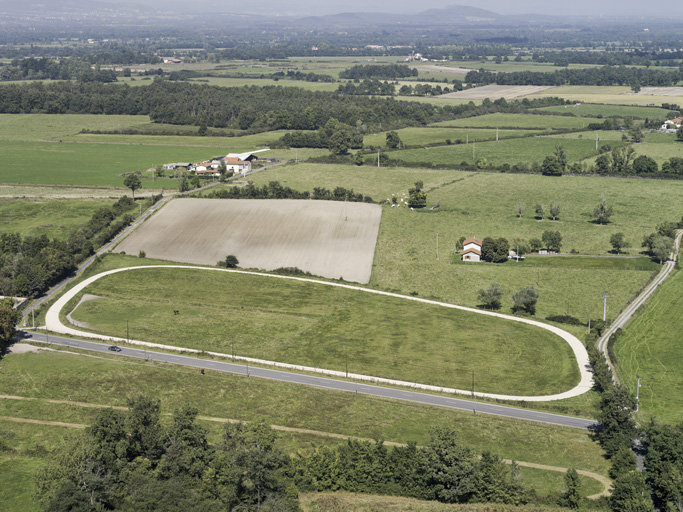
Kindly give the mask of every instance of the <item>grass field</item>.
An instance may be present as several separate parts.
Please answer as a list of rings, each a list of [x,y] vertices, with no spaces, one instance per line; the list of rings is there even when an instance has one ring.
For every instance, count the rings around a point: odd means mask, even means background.
[[[29,140],[33,141],[46,140],[54,141],[78,134],[82,129],[97,130],[118,130],[128,128],[141,128],[151,123],[148,116],[102,115],[89,115],[71,114],[61,115],[39,114],[0,114],[0,141],[20,141]]]
[[[347,362],[349,372],[467,389],[475,371],[478,391],[528,395],[553,393],[569,389],[578,382],[578,371],[569,347],[563,340],[539,329],[516,323],[409,301],[310,284],[259,277],[188,270],[150,269],[133,271],[103,278],[87,288],[88,293],[104,298],[82,303],[71,316],[97,332],[118,336],[128,321],[130,336],[135,339],[248,356],[309,366],[345,371]],[[178,304],[183,304],[180,315],[171,314]],[[196,287],[187,290],[187,281],[195,283]]]
[[[659,107],[664,103],[680,103],[681,98],[673,97],[669,95],[664,95],[658,96],[643,94],[633,94],[629,86],[561,86],[549,90],[544,93],[536,94],[529,96],[529,98],[544,97],[559,97],[567,100],[584,103],[628,105],[635,106],[646,106]]]
[[[683,272],[677,271],[661,288],[626,328],[623,335],[615,344],[614,351],[616,355],[618,372],[624,382],[635,395],[638,374],[641,378],[639,419],[646,422],[653,415],[658,421],[678,425],[683,419],[683,411],[680,406],[681,398],[683,394],[683,349],[680,342],[683,329]]]
[[[313,388],[210,372],[203,376],[195,369],[160,364],[129,361],[123,358],[95,357],[81,357],[62,352],[11,355],[1,361],[0,387],[5,394],[39,398],[71,400],[109,405],[124,406],[126,397],[144,392],[160,398],[164,412],[169,412],[185,403],[192,403],[202,415],[243,420],[263,419],[271,424],[398,442],[426,443],[432,425],[450,425],[457,429],[462,443],[478,451],[490,450],[506,458],[564,467],[574,467],[605,474],[609,465],[587,431],[513,420],[491,416],[368,397],[349,393],[323,391]],[[88,414],[66,404],[47,407],[45,403],[39,401],[28,404],[13,402],[12,408],[22,407],[4,415],[40,418],[44,409],[51,420],[87,423]],[[318,442],[327,442],[323,437]]]
[[[275,81],[277,80],[262,78],[241,78],[219,77],[204,77],[190,80],[194,82],[207,83],[210,85],[225,87],[241,87],[254,85],[259,87],[266,86],[295,87],[312,91],[336,91],[339,85],[338,83],[316,82],[310,82],[290,80],[286,79]]]
[[[519,114],[496,113],[435,123],[431,126],[458,127],[485,128],[516,128],[545,130],[572,129],[579,129],[584,128],[590,123],[596,122],[596,119],[578,117],[532,114]]]
[[[465,144],[427,148],[399,150],[387,153],[391,159],[402,162],[406,165],[422,165],[429,163],[437,165],[448,166],[453,169],[458,169],[462,161],[472,164],[484,158],[488,165],[498,166],[507,163],[511,165],[519,163],[541,163],[546,156],[551,155],[558,145],[563,146],[569,162],[574,162],[596,155],[595,141],[587,137],[583,139],[564,137],[535,136],[525,138],[480,142],[470,140],[470,144]],[[615,141],[612,146],[623,144]]]
[[[565,113],[570,113],[577,116],[630,117],[641,119],[649,118],[662,119],[669,115],[669,110],[661,108],[615,105],[608,105],[584,103],[580,104],[546,107],[535,110],[539,112],[547,112],[560,114]]]
[[[133,135],[120,134],[78,134],[62,138],[66,142],[80,142],[110,144],[156,146],[172,146],[195,147],[218,148],[224,154],[234,149],[241,150],[245,148],[267,147],[288,132],[283,130],[233,137],[202,137],[187,135],[182,136],[170,135],[137,134]]]
[[[79,185],[123,186],[123,178],[118,174],[148,168],[163,163],[179,161],[197,161],[216,156],[216,151],[209,148],[180,147],[171,145],[167,146],[146,146],[86,143],[82,144],[45,142],[3,142],[3,158],[12,164],[0,166],[0,183]]]
[[[649,277],[652,266],[637,259],[638,270],[619,269],[600,260],[582,260],[570,259],[573,268],[557,268],[554,263],[539,266],[531,257],[526,263],[464,265],[451,263],[451,254],[458,239],[462,236],[521,238],[540,238],[544,230],[559,230],[563,237],[563,251],[574,249],[583,254],[606,255],[611,248],[609,241],[611,234],[622,231],[634,247],[626,250],[632,255],[638,255],[643,236],[653,231],[658,223],[679,219],[678,199],[683,191],[683,182],[653,180],[619,179],[565,176],[559,179],[530,175],[514,175],[447,171],[299,164],[268,170],[253,176],[258,185],[277,178],[283,184],[299,190],[310,190],[317,185],[331,189],[337,186],[351,187],[378,200],[403,196],[416,180],[422,180],[428,193],[428,206],[441,202],[441,210],[416,212],[403,208],[384,208],[371,284],[382,288],[413,292],[469,306],[477,305],[476,292],[496,280],[506,291],[504,307],[508,307],[510,295],[523,285],[534,285],[541,295],[538,305],[538,316],[568,313],[586,320],[589,315],[595,318],[602,313],[601,293],[610,292],[610,312],[616,314]],[[603,192],[615,211],[610,224],[601,226],[591,222],[591,214]],[[558,202],[562,208],[559,220],[535,220],[533,211],[537,202],[547,207],[551,200]],[[516,215],[516,204],[524,203],[524,214],[520,220]],[[438,231],[440,258],[436,260],[436,239]]]
[[[516,129],[502,129],[497,131],[494,129],[452,128],[434,127],[421,127],[417,128],[404,128],[396,131],[404,145],[416,145],[440,143],[445,143],[448,139],[455,143],[465,143],[469,140],[473,141],[496,140],[497,134],[501,139],[506,138],[517,137],[539,133],[544,133],[546,130],[540,130],[526,129],[522,130]],[[365,135],[364,140],[365,146],[386,146],[386,132],[382,132],[377,134]]]
[[[51,238],[66,239],[74,228],[87,222],[98,208],[112,205],[112,200],[46,200],[8,199],[0,198],[0,233],[18,232],[24,236],[30,235],[35,236],[45,235]]]

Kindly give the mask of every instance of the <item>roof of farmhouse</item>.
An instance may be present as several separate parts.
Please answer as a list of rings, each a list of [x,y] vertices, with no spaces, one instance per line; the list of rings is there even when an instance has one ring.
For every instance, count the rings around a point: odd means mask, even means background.
[[[466,245],[470,243],[474,243],[480,246],[482,245],[482,241],[478,239],[475,237],[470,237],[472,238],[466,239],[463,243],[463,245]]]
[[[224,158],[236,158],[240,160],[245,161],[249,159],[255,155],[256,153],[260,153],[265,151],[269,151],[269,147],[268,149],[263,149],[251,152],[239,153],[230,153]]]
[[[480,256],[482,254],[480,250],[473,248],[468,248],[462,252],[463,255],[471,253],[474,253]]]

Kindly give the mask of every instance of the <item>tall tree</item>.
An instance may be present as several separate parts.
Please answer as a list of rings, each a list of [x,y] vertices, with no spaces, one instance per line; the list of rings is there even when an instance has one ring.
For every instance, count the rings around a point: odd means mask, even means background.
[[[1,300],[0,301],[0,354],[2,349],[8,345],[14,337],[16,333],[16,326],[20,318],[19,312],[15,310],[13,298],[6,298]]]
[[[136,173],[130,173],[124,180],[124,186],[131,189],[133,197],[134,197],[135,190],[142,188],[141,180]]]
[[[401,143],[400,137],[396,131],[389,131],[386,135],[386,144],[388,148],[395,149],[399,147]]]
[[[559,503],[573,510],[578,510],[581,502],[580,487],[580,482],[578,473],[574,468],[570,468],[564,476],[564,481],[566,489],[560,498]]]
[[[554,222],[559,216],[561,211],[561,204],[554,201],[551,201],[549,207],[549,212]]]
[[[606,201],[604,194],[601,197],[600,204],[594,209],[593,213],[593,217],[596,222],[602,225],[608,223],[613,213],[613,209],[612,206],[607,206]]]

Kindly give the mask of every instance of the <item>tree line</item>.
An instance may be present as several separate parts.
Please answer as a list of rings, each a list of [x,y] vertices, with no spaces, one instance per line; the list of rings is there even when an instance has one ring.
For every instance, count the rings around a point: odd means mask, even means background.
[[[326,447],[290,456],[279,445],[276,433],[264,423],[226,423],[218,443],[209,443],[207,429],[197,423],[198,409],[186,405],[174,411],[170,422],[161,422],[161,405],[158,400],[143,395],[127,399],[127,410],[106,409],[99,412],[90,427],[72,436],[54,451],[35,477],[36,497],[43,510],[53,512],[80,510],[163,510],[167,512],[194,510],[272,511],[299,512],[298,492],[340,490],[362,493],[378,493],[455,503],[491,502],[517,505],[527,502],[534,496],[519,483],[518,466],[505,464],[498,456],[485,452],[479,460],[475,451],[459,444],[456,433],[451,428],[437,427],[431,431],[431,440],[422,448],[413,444],[389,449],[380,441],[374,443],[351,440],[337,447]]]
[[[101,70],[97,64],[94,70],[89,62],[74,58],[59,60],[44,58],[37,59],[32,57],[24,59],[14,59],[8,66],[0,66],[0,81],[27,80],[41,80],[45,79],[56,80],[76,80],[82,82],[117,82],[116,73],[112,70]]]
[[[563,69],[550,73],[529,71],[509,72],[469,71],[465,78],[465,82],[483,85],[489,84],[512,85],[556,86],[565,85],[591,85],[598,86],[621,85],[658,86],[669,86],[674,85],[683,78],[680,71],[666,71],[651,69],[603,66],[599,68],[577,69]]]
[[[378,65],[370,64],[368,65],[355,65],[340,72],[339,77],[343,79],[351,79],[355,80],[368,79],[394,79],[418,76],[418,70],[407,65],[403,64],[398,64]]]
[[[211,190],[200,197],[222,199],[307,199],[373,203],[373,199],[369,196],[354,192],[353,189],[349,189],[339,186],[332,190],[327,189],[323,187],[314,187],[313,192],[305,191],[301,192],[281,185],[278,181],[270,181],[268,184],[258,188],[253,182],[249,181],[247,185],[243,187],[233,187],[217,190]]]
[[[50,240],[46,235],[22,237],[19,233],[0,233],[0,295],[35,298],[75,270],[78,263],[93,254],[96,248],[110,240],[133,221],[133,217],[127,213],[135,206],[129,197],[123,197],[110,207],[103,207],[97,210],[85,225],[73,230],[65,241],[54,239]]]
[[[427,104],[383,98],[347,96],[321,91],[307,91],[301,88],[276,86],[228,88],[198,84],[158,80],[148,86],[132,87],[125,84],[108,84],[71,82],[12,84],[0,88],[0,113],[72,113],[149,115],[153,122],[258,131],[267,131],[279,129],[314,130],[323,126],[333,117],[349,125],[355,125],[359,121],[370,126],[388,125],[392,123],[411,125],[420,125],[448,117],[448,110]]]

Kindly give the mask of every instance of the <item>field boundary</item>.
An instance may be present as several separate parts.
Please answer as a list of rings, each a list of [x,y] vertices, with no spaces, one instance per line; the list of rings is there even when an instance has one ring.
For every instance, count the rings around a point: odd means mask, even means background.
[[[531,402],[560,400],[582,395],[592,388],[593,380],[587,351],[582,342],[572,334],[557,327],[539,321],[487,311],[426,299],[339,283],[321,281],[313,279],[213,267],[198,267],[182,265],[152,265],[114,269],[97,274],[79,283],[64,294],[51,306],[46,315],[46,329],[62,334],[162,349],[170,351],[209,355],[236,361],[280,368],[286,370],[308,372],[361,381],[384,384],[441,393],[456,394],[500,400],[526,401]],[[476,392],[384,378],[292,364],[284,363],[222,353],[167,345],[98,334],[78,330],[65,325],[61,322],[60,313],[70,300],[92,283],[106,276],[131,270],[153,269],[153,268],[205,270],[243,274],[269,278],[291,280],[341,288],[460,310],[526,324],[542,328],[562,338],[568,343],[574,354],[580,373],[580,381],[574,388],[558,394],[537,396],[521,396]]]

